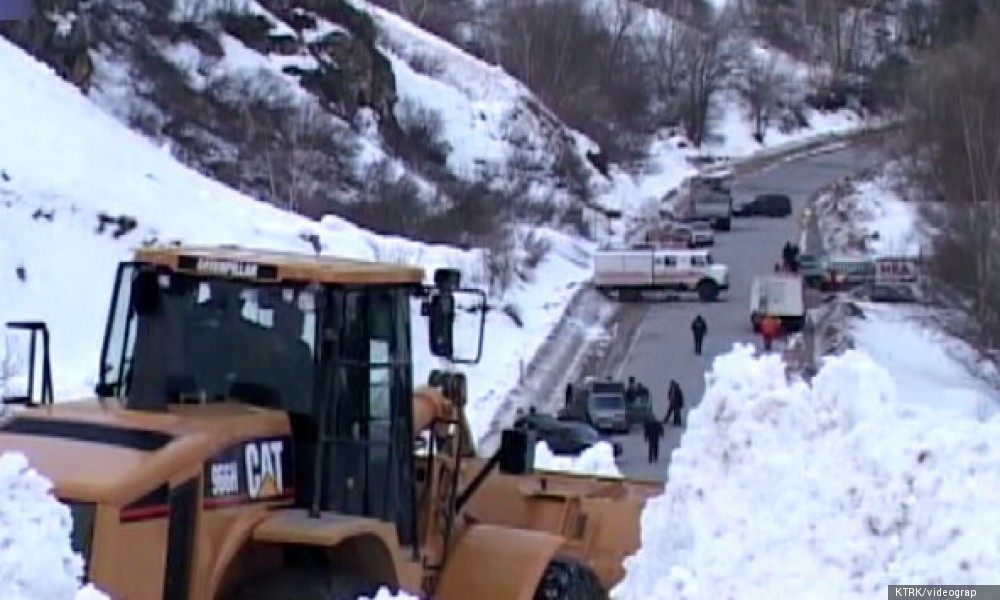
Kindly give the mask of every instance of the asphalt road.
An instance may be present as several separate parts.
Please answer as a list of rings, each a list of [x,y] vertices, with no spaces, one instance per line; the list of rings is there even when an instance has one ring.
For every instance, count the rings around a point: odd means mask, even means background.
[[[815,192],[836,180],[874,165],[881,157],[878,146],[870,143],[776,166],[737,180],[733,188],[735,195],[777,192],[788,194],[794,203],[795,216],[782,219],[755,218],[734,220],[732,232],[716,232],[714,252],[715,260],[729,265],[731,287],[718,302],[709,304],[686,298],[651,305],[639,327],[617,372],[621,380],[633,375],[651,389],[655,415],[662,420],[667,408],[666,393],[671,378],[678,380],[685,397],[685,413],[699,402],[704,391],[704,375],[714,356],[728,352],[737,341],[753,343],[760,347],[760,339],[754,336],[749,321],[750,284],[755,275],[773,271],[774,264],[780,260],[782,248],[786,241],[798,242],[802,210]],[[667,427],[665,437],[661,442],[659,463],[647,463],[647,448],[641,431],[638,427],[631,435],[618,437],[624,448],[618,464],[624,475],[646,479],[666,480],[670,453],[677,447],[684,428]],[[699,312],[707,322],[708,328],[702,356],[694,355],[690,323]]]

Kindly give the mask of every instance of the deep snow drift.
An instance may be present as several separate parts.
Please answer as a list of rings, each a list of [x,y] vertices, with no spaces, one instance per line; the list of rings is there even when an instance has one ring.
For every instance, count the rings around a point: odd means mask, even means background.
[[[786,379],[783,363],[777,355],[758,357],[750,346],[739,346],[714,361],[704,399],[689,415],[688,428],[672,458],[670,481],[663,495],[651,500],[643,514],[641,549],[626,561],[626,578],[612,593],[617,600],[791,598],[882,598],[888,584],[1000,584],[1000,512],[993,509],[1000,500],[999,419],[982,420],[956,411],[911,410],[920,399],[898,395],[891,375],[860,350],[828,358],[812,384]]]

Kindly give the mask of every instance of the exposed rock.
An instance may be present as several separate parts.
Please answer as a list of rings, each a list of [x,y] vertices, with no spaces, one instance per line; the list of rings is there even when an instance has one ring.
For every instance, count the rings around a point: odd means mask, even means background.
[[[80,0],[36,0],[34,7],[34,12],[30,19],[20,22],[0,23],[0,33],[31,54],[49,65],[62,77],[87,93],[90,88],[94,67],[90,52],[94,42],[88,17],[80,11]]]
[[[332,107],[337,107],[338,112],[351,119],[360,107],[370,107],[386,125],[395,126],[393,108],[398,98],[395,79],[390,63],[379,51],[356,36],[338,31],[327,35],[309,45],[309,50],[319,64],[318,68],[304,71],[300,76],[302,84]]]

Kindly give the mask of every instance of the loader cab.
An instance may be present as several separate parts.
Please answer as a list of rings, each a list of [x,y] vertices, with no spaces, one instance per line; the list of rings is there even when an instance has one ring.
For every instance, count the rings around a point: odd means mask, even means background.
[[[119,265],[102,349],[98,396],[119,398],[127,409],[158,412],[189,410],[230,403],[286,412],[293,442],[295,506],[375,518],[396,524],[401,544],[416,542],[416,488],[414,483],[413,448],[411,315],[414,301],[422,303],[432,354],[453,362],[479,362],[485,314],[480,320],[478,350],[471,359],[455,356],[452,326],[459,283],[457,272],[436,272],[434,286],[424,285],[422,268],[212,248],[169,248],[139,251],[136,261]]]

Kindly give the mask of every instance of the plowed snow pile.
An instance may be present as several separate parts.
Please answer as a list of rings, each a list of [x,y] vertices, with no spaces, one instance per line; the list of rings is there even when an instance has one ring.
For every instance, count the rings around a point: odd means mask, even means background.
[[[30,468],[23,454],[5,453],[0,458],[0,599],[9,600],[110,600],[90,586],[79,589],[84,566],[82,558],[71,549],[72,519],[68,508],[50,494],[52,483]]]
[[[918,399],[898,398],[891,375],[861,351],[830,358],[810,386],[802,381],[787,382],[780,357],[755,357],[751,347],[739,346],[714,361],[703,402],[690,413],[688,429],[672,459],[670,481],[663,495],[652,500],[643,514],[641,549],[625,561],[626,576],[611,595],[617,600],[751,600],[759,598],[860,599],[884,598],[889,584],[1000,584],[1000,421],[947,412],[916,411],[905,405]]]
[[[540,470],[559,471],[582,474],[592,474],[607,477],[622,477],[615,461],[614,449],[608,442],[599,442],[586,449],[578,455],[574,456],[557,455],[553,453],[547,443],[543,441],[537,443],[535,449],[535,468]]]

